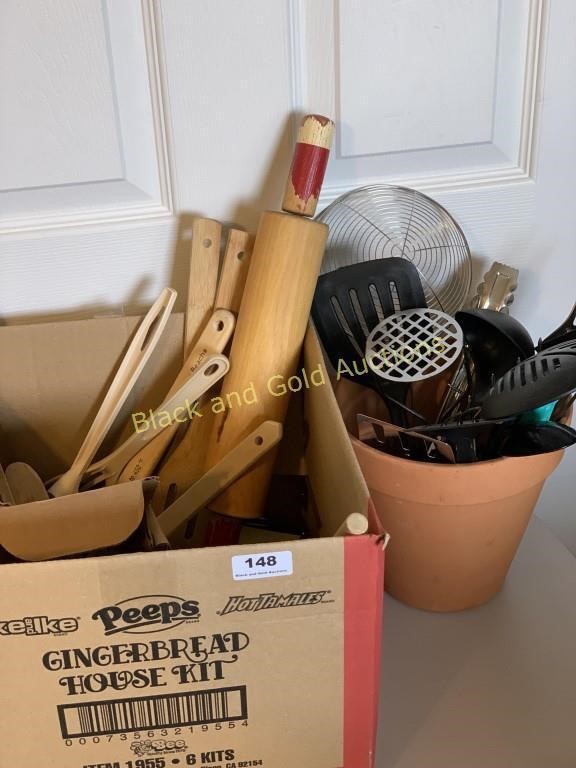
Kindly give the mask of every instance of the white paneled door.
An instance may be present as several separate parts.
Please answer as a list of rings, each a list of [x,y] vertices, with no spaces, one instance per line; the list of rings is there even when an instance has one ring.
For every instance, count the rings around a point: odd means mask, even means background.
[[[556,327],[576,298],[576,260],[571,256],[576,238],[574,208],[576,96],[576,3],[569,0],[164,0],[0,0],[0,315],[5,322],[143,308],[166,283],[184,288],[191,216],[199,213],[254,229],[260,209],[278,206],[294,135],[294,115],[310,110],[334,115],[338,128],[322,201],[327,203],[346,190],[370,182],[398,183],[422,189],[445,205],[461,224],[473,250],[475,282],[494,259],[520,268],[520,283],[514,311],[536,337]],[[539,511],[576,552],[576,518],[571,512],[571,479],[576,458],[569,455],[545,493]]]

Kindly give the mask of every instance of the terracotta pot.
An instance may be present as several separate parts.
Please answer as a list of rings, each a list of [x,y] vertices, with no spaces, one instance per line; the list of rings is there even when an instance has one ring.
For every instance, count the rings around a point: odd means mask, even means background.
[[[489,600],[500,590],[536,504],[546,478],[553,472],[563,456],[563,451],[521,458],[508,458],[470,464],[444,465],[413,461],[391,456],[365,445],[351,434],[350,438],[381,522],[391,537],[387,553],[386,590],[405,604],[432,611],[456,611],[477,606]],[[351,433],[357,411],[375,416],[373,394],[362,388],[347,384],[335,387],[342,412]]]

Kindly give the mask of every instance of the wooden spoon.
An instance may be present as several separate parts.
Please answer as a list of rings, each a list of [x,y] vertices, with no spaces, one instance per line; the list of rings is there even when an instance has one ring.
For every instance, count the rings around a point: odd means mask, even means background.
[[[125,402],[141,372],[156,346],[167,322],[177,295],[173,289],[165,288],[145,317],[132,340],[108,391],[72,465],[49,489],[51,496],[61,496],[77,492],[84,473],[91,462]]]
[[[173,429],[172,425],[156,426],[157,422],[161,422],[163,413],[177,426],[176,410],[186,410],[186,401],[194,403],[208,390],[225,375],[229,368],[229,361],[222,355],[208,355],[203,361],[187,378],[179,387],[174,394],[167,398],[145,422],[120,446],[110,454],[92,465],[85,471],[86,485],[95,485],[106,480],[108,484],[145,477],[149,474],[147,467],[138,462],[138,457],[146,457],[142,449],[149,445],[154,447],[157,442],[162,440],[164,433]],[[133,471],[133,476],[128,476],[129,471]]]

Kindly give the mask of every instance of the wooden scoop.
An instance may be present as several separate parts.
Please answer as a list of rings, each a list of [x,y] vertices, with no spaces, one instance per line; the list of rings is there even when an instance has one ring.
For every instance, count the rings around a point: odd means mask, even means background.
[[[48,500],[50,498],[48,492],[39,476],[31,466],[23,462],[15,462],[6,467],[5,471],[6,479],[8,483],[16,505]]]
[[[61,496],[77,492],[82,478],[130,393],[136,381],[156,346],[167,322],[177,295],[173,289],[166,288],[151,308],[142,322],[132,340],[110,387],[72,465],[49,489],[51,496]]]

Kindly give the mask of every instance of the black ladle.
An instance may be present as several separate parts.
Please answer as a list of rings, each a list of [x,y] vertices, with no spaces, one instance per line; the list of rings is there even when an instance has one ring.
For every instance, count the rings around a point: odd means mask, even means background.
[[[455,318],[462,328],[474,366],[476,395],[483,393],[489,388],[494,380],[502,376],[519,361],[527,359],[534,354],[534,343],[529,333],[519,321],[507,314],[489,309],[471,309],[457,312]]]
[[[562,342],[571,341],[576,339],[576,302],[570,313],[563,323],[542,340],[538,343],[538,352],[557,345]]]

